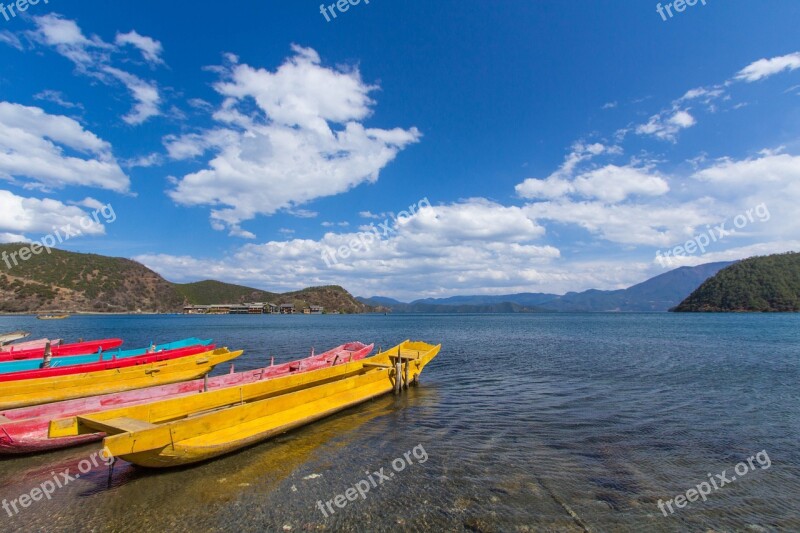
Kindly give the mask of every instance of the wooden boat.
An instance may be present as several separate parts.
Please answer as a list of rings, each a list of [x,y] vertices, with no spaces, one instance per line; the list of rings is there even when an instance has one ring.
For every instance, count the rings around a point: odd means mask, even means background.
[[[43,338],[19,343],[15,342],[4,346],[0,346],[0,353],[23,350],[28,350],[44,348],[48,342],[53,346],[55,346],[61,343],[61,339],[51,339]]]
[[[51,353],[53,357],[61,357],[81,355],[87,355],[114,349],[122,345],[123,340],[115,338],[65,344],[51,344]],[[44,355],[46,344],[41,346],[28,349],[21,349],[17,348],[13,345],[6,351],[0,353],[0,361],[8,361],[30,359],[41,359]]]
[[[211,345],[212,339],[205,339],[190,338],[177,341],[138,349],[103,351],[81,355],[63,355],[63,351],[51,348],[51,367],[64,367],[103,361],[111,361],[139,356],[198,345]],[[22,360],[8,361],[0,361],[0,377],[4,374],[38,369],[44,357],[44,350],[40,350],[37,358],[27,358]],[[7,354],[0,354],[1,358]]]
[[[10,454],[31,453],[68,447],[101,440],[106,434],[97,433],[58,438],[48,438],[49,422],[54,419],[99,411],[103,409],[126,407],[193,394],[270,379],[286,375],[300,373],[362,359],[370,354],[374,346],[355,342],[342,345],[328,351],[302,359],[248,371],[223,375],[211,378],[90,397],[4,411],[0,413],[0,454]]]
[[[215,346],[201,345],[146,354],[140,356],[121,359],[103,360],[82,364],[57,367],[51,367],[8,373],[0,374],[0,383],[47,377],[55,377],[107,370],[118,369],[160,361],[170,360],[211,350]]]
[[[5,345],[20,339],[28,337],[30,334],[29,332],[21,331],[15,331],[2,334],[0,334],[0,345]]]
[[[216,366],[241,356],[242,351],[231,352],[225,347],[193,355],[122,368],[62,376],[20,380],[0,383],[0,406],[2,410],[130,390],[196,379],[204,376]]]
[[[366,359],[296,375],[191,396],[51,421],[49,435],[54,438],[74,436],[101,431],[107,433],[104,443],[111,455],[144,467],[171,467],[204,461],[237,450],[400,388],[404,384],[416,383],[422,370],[438,353],[441,347],[419,342],[406,341],[390,350]]]
[[[60,320],[65,319],[70,317],[70,315],[68,314],[46,314],[44,315],[37,315],[37,319],[44,320]]]

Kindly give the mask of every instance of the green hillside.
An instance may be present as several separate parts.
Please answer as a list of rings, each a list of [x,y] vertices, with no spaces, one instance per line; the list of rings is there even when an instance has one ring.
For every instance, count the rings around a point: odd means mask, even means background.
[[[781,254],[747,259],[724,269],[704,283],[673,310],[677,312],[777,312],[800,311],[800,253]]]
[[[17,243],[0,245],[0,258],[4,251],[9,264],[0,259],[0,313],[36,313],[53,311],[78,312],[113,312],[117,313],[146,312],[172,313],[182,311],[184,305],[234,304],[247,302],[294,303],[298,309],[311,305],[324,306],[326,312],[355,313],[370,312],[372,308],[358,301],[342,287],[332,286],[309,288],[285,294],[279,294],[213,280],[184,284],[171,283],[140,263],[128,259],[78,253],[52,249],[50,254],[43,252],[15,264],[10,256],[28,245]]]
[[[249,302],[273,302],[281,297],[277,294],[237,285],[211,280],[184,284],[173,284],[174,288],[182,295],[189,304],[196,305],[227,304],[235,304]]]
[[[27,261],[17,260],[17,264],[10,258],[12,254],[28,246],[17,243],[0,245],[0,254],[7,253],[8,265],[5,261],[0,262],[0,312],[34,312],[50,310],[62,310],[92,312],[124,312],[128,311],[163,312],[175,310],[183,304],[183,298],[171,285],[155,272],[132,260],[91,254],[83,254],[52,249],[51,253],[43,252],[38,255],[31,255]]]

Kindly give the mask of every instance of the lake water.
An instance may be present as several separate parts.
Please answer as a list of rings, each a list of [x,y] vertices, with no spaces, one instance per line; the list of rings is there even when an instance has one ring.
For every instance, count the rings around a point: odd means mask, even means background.
[[[799,531],[800,519],[800,315],[552,314],[518,315],[222,316],[213,317],[165,316],[76,317],[47,323],[28,317],[0,317],[0,330],[28,329],[36,337],[124,337],[128,348],[190,336],[213,337],[217,344],[247,351],[234,365],[239,371],[307,355],[355,339],[389,348],[407,338],[443,344],[442,352],[424,371],[420,385],[401,397],[387,396],[232,455],[194,467],[169,471],[149,471],[118,462],[110,483],[104,466],[57,490],[51,500],[38,501],[11,518],[0,509],[5,530],[34,531],[700,531]],[[99,445],[34,456],[0,460],[0,498],[14,499],[69,467],[72,473]],[[333,499],[382,468],[395,475],[327,518],[316,504]],[[658,505],[722,474],[730,481],[706,496],[664,516]],[[392,462],[417,448],[402,471],[394,473]]]

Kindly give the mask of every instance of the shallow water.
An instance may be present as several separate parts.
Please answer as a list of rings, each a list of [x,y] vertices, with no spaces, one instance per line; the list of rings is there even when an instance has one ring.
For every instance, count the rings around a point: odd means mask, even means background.
[[[0,317],[0,330],[28,329],[37,337],[124,337],[128,348],[190,336],[213,337],[218,344],[247,351],[235,364],[237,371],[300,357],[353,339],[388,347],[408,338],[443,344],[443,351],[424,371],[420,385],[401,397],[388,396],[224,458],[186,469],[153,472],[118,462],[110,483],[104,465],[59,489],[51,497],[5,517],[8,529],[24,531],[305,531],[309,530],[586,531],[800,531],[800,315],[545,314],[539,315],[253,316],[186,317],[182,316],[78,317],[47,323],[28,317]],[[12,500],[67,468],[72,472],[100,446],[94,445],[36,456],[0,460],[0,497]],[[737,464],[763,451],[762,458],[737,479],[665,517],[657,502],[670,500],[725,470],[730,480]],[[382,468],[395,475],[331,514],[324,505]]]

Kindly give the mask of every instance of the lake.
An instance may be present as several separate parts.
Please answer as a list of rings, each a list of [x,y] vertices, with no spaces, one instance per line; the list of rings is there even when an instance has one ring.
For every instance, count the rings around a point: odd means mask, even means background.
[[[355,339],[388,348],[408,338],[443,344],[442,353],[424,370],[420,386],[399,397],[387,396],[218,460],[179,470],[151,471],[118,462],[110,480],[103,464],[10,517],[0,509],[7,529],[23,531],[325,531],[800,531],[800,315],[577,314],[512,315],[148,316],[73,317],[62,321],[39,321],[32,317],[1,317],[0,330],[26,329],[35,337],[92,338],[121,336],[129,348],[191,336],[213,338],[218,345],[247,351],[234,365],[238,371],[305,356]],[[0,459],[0,497],[11,501],[69,468],[71,473],[100,446],[94,445],[35,456]],[[324,503],[366,482],[370,490],[331,514]],[[710,489],[694,502],[676,497],[700,486]],[[228,364],[214,373],[230,371]]]

